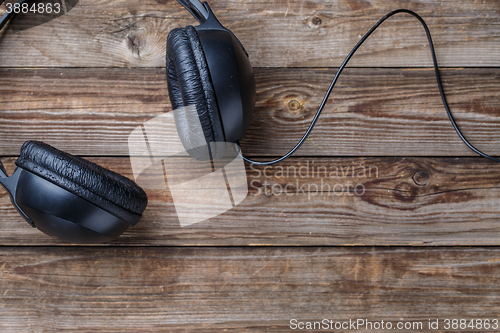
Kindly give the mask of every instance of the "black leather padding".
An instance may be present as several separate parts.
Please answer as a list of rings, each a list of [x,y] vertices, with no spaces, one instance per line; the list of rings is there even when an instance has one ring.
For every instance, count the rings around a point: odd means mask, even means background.
[[[17,166],[33,173],[63,188],[72,193],[85,199],[129,223],[137,217],[132,215],[142,215],[147,205],[148,200],[145,192],[139,186],[129,179],[89,161],[61,151],[44,143],[36,141],[27,141],[22,146],[20,156],[16,162]]]
[[[195,104],[198,114],[205,138],[207,143],[214,142],[225,142],[222,123],[210,74],[201,43],[195,28],[191,26],[173,29],[169,34],[167,41],[167,54],[166,59],[168,91],[173,110]],[[190,135],[189,131],[185,130],[189,126],[178,126],[178,131],[182,141],[182,137]]]

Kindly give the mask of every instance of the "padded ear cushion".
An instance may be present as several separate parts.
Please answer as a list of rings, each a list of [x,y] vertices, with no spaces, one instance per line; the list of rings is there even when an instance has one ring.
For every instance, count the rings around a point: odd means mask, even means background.
[[[169,96],[173,110],[193,105],[195,105],[206,141],[207,143],[214,142],[224,142],[225,140],[222,124],[213,86],[205,56],[197,33],[194,27],[188,25],[187,27],[173,29],[169,34],[167,41],[167,79]],[[182,143],[189,142],[191,133],[187,124],[182,125],[185,117],[181,117],[181,119],[175,119],[182,124],[177,127]],[[212,151],[212,155],[219,155],[219,153]],[[184,147],[189,151],[189,147]]]
[[[139,186],[124,176],[103,168],[94,163],[61,151],[41,142],[33,141],[28,141],[22,146],[20,156],[16,161],[16,165],[41,177],[92,203],[129,223],[133,220],[137,220],[137,215],[142,215],[147,205],[147,195]]]

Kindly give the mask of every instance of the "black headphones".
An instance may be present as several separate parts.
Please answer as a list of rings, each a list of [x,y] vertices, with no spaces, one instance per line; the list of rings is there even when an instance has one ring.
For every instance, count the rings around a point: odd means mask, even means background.
[[[221,25],[206,2],[202,4],[197,0],[177,0],[200,22],[199,26],[173,29],[168,35],[166,59],[168,91],[174,113],[178,134],[186,150],[196,159],[218,158],[224,155],[224,151],[216,151],[214,142],[230,142],[237,143],[243,137],[251,122],[255,103],[255,84],[253,72],[245,49],[233,33]],[[60,151],[41,142],[29,141],[24,144],[13,174],[9,178],[0,162],[0,182],[8,191],[14,205],[25,219],[33,226],[48,234],[70,242],[81,243],[97,243],[114,239],[139,221],[147,203],[147,197],[144,191],[130,180],[85,160]],[[430,32],[424,21],[418,14],[406,9],[400,9],[391,12],[378,21],[361,39],[344,60],[328,89],[321,104],[308,129],[293,149],[280,158],[266,162],[257,162],[242,156],[245,161],[259,165],[269,165],[282,161],[290,156],[300,147],[312,130],[320,115],[339,76],[356,51],[378,26],[391,16],[400,13],[407,13],[417,18],[425,29],[433,59],[436,78],[443,103],[451,122],[461,139],[475,152],[494,161],[500,160],[483,153],[471,145],[461,133],[452,116],[444,94]],[[191,133],[189,119],[183,112],[194,104],[210,154],[201,154],[189,145]],[[0,30],[11,17],[13,13],[7,13],[0,20]],[[19,5],[29,0],[19,0]]]
[[[232,32],[221,25],[206,2],[202,4],[197,0],[178,0],[200,23],[200,25],[174,29],[168,34],[166,53],[166,60],[168,91],[173,110],[182,110],[174,114],[178,133],[185,148],[191,156],[199,160],[205,159],[210,156],[214,158],[220,157],[225,153],[214,151],[217,145],[210,145],[211,142],[236,142],[242,138],[247,130],[252,120],[255,102],[255,84],[253,70],[246,51],[243,46]],[[182,112],[183,107],[195,105],[203,132],[211,154],[206,157],[184,143],[190,142],[191,131]]]
[[[129,179],[86,160],[58,150],[42,142],[28,141],[21,148],[20,156],[15,163],[17,167],[13,174],[9,177],[0,161],[0,184],[6,188],[13,204],[29,224],[47,234],[72,243],[99,243],[109,241],[118,237],[129,227],[138,223],[147,205],[147,195],[141,188]],[[0,18],[0,30],[15,13],[11,11]],[[20,0],[18,5],[27,1]]]
[[[173,110],[182,110],[173,116],[182,117],[183,108],[195,104],[208,147],[214,146],[209,143],[223,141],[237,143],[244,135],[252,118],[255,96],[255,85],[251,67],[245,49],[232,32],[223,27],[216,18],[206,2],[201,3],[197,0],[176,0],[182,5],[202,24],[196,27],[188,26],[182,29],[175,29],[170,32],[167,42],[167,75],[169,94]],[[418,19],[426,32],[433,61],[438,86],[443,104],[454,129],[465,144],[476,153],[499,163],[500,159],[487,155],[470,144],[461,132],[452,115],[444,94],[433,44],[430,32],[424,20],[415,12],[405,9],[398,9],[387,14],[374,25],[360,40],[350,52],[339,68],[326,93],[309,127],[295,146],[285,155],[274,160],[263,162],[252,160],[241,155],[245,161],[258,165],[271,165],[282,161],[289,157],[304,143],[317,121],[341,73],[354,54],[369,36],[388,18],[399,13],[409,14]],[[189,127],[176,117],[177,130],[182,142],[191,142]],[[204,159],[202,155],[189,149],[189,145],[183,145],[193,158]],[[223,154],[213,151],[209,156],[216,158]]]

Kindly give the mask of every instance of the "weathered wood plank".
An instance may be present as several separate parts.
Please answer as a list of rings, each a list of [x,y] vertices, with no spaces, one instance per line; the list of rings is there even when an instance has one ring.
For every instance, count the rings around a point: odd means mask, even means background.
[[[42,140],[76,154],[123,156],[128,155],[127,140],[132,130],[146,121],[170,110],[164,69],[1,69],[0,94],[0,145],[3,156],[16,156],[23,141],[30,139]],[[394,69],[351,69],[345,71],[310,138],[296,154],[304,156],[344,155],[393,156],[476,156],[461,141],[453,130],[441,102],[432,70]],[[303,69],[256,69],[257,90],[257,102],[254,120],[242,144],[243,153],[252,156],[276,156],[284,154],[297,142],[309,124],[335,71]],[[471,142],[492,155],[500,155],[500,98],[500,69],[447,69],[442,71],[447,96],[456,119]]]
[[[481,158],[293,158],[277,166],[265,168],[247,167],[249,195],[240,205],[216,217],[185,227],[180,226],[169,190],[147,189],[149,204],[142,221],[112,244],[119,245],[371,245],[496,245],[500,232],[500,169],[497,164]],[[0,191],[0,245],[39,245],[62,244],[29,227],[11,206],[7,193]],[[124,158],[91,158],[95,162],[132,178],[129,160]],[[5,164],[10,173],[13,169],[13,159],[7,159]],[[179,167],[180,172],[186,172],[184,167]]]
[[[453,129],[440,99],[433,71],[408,69],[349,70],[342,76],[310,137],[299,151],[299,155],[320,156],[326,155],[383,156],[449,156],[474,155],[457,136]],[[242,150],[248,155],[282,155],[290,150],[302,136],[309,125],[336,70],[309,70],[291,71],[280,69],[263,71],[256,76],[259,84],[256,115],[248,133],[242,142]],[[471,142],[492,154],[499,154],[498,117],[500,108],[499,95],[500,71],[487,69],[454,69],[442,71],[448,102],[457,122]]]
[[[440,1],[423,0],[390,2],[379,0],[360,1],[354,0],[323,1],[319,0],[293,1],[235,1],[211,0],[210,4],[222,23],[234,31],[246,47],[254,66],[263,67],[331,67],[338,66],[350,50],[367,30],[384,15],[394,9],[402,7],[414,10],[421,14],[428,23],[436,44],[440,65],[449,67],[464,66],[500,66],[500,30],[497,23],[500,17],[500,6],[497,0],[471,1],[466,0]],[[10,67],[130,67],[165,67],[165,43],[169,31],[174,28],[197,23],[176,1],[117,1],[82,0],[75,8],[63,16],[37,28],[14,34],[9,31],[3,33],[0,42],[1,66]],[[404,14],[384,24],[362,48],[353,61],[352,66],[387,67],[427,67],[432,64],[424,31],[416,20]]]
[[[319,321],[325,318],[335,322],[362,319],[381,322],[422,322],[422,328],[418,332],[445,332],[443,319],[498,319],[500,290],[496,278],[500,272],[500,248],[441,248],[427,249],[391,248],[104,248],[0,248],[0,306],[2,310],[0,329],[7,332],[44,331],[71,332],[75,331],[138,332],[162,331],[177,332],[281,332],[290,330],[290,320]],[[428,330],[428,319],[440,321],[439,330]],[[359,332],[374,332],[360,327]]]

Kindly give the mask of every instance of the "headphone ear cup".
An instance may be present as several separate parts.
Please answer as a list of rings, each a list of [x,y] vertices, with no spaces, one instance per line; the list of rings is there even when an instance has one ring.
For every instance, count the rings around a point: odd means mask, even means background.
[[[206,148],[195,149],[189,144],[193,142],[192,124],[189,123],[190,116],[184,112],[191,107],[195,106],[205,139],[213,158],[218,158],[223,156],[225,152],[221,149],[217,150],[216,145],[210,145],[211,142],[225,142],[223,127],[212,82],[205,56],[198,35],[194,27],[188,26],[184,28],[176,28],[170,32],[167,41],[167,55],[166,59],[168,91],[173,110],[177,110],[175,115],[178,133],[185,148],[196,160],[207,160]]]
[[[119,218],[129,225],[136,225],[146,207],[148,199],[146,193],[136,184],[124,176],[103,168],[94,163],[61,151],[44,143],[35,141],[28,141],[23,146],[19,157],[16,162],[17,166],[47,180],[79,197],[84,199]]]

